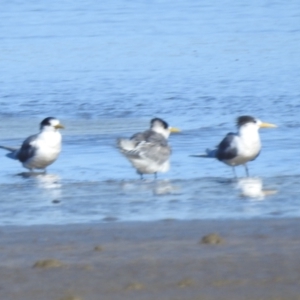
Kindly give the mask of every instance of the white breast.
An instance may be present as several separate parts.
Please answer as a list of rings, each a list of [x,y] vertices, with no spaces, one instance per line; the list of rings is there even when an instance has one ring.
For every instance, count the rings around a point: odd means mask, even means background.
[[[24,163],[24,167],[31,169],[43,169],[55,161],[59,155],[61,151],[61,142],[62,138],[60,133],[57,131],[53,132],[45,131],[47,132],[42,132],[38,135],[36,140],[31,143],[32,146],[36,148],[35,155]]]

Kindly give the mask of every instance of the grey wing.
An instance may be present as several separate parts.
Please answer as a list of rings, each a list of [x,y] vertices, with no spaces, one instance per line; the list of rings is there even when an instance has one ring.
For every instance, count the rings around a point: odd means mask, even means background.
[[[148,131],[144,133],[145,141],[140,142],[137,148],[141,157],[149,159],[156,162],[157,163],[163,163],[168,160],[171,153],[171,147],[169,146],[167,141],[162,135],[152,131]]]
[[[23,142],[23,143],[21,147],[18,151],[17,153],[17,157],[22,163],[27,161],[28,159],[32,158],[35,154],[37,149],[36,148],[33,144],[32,146],[33,141],[36,139],[37,135],[33,135],[29,137]]]
[[[238,151],[237,150],[235,142],[236,134],[234,133],[228,133],[218,146],[216,156],[218,160],[228,160],[232,159],[237,156]]]
[[[127,157],[148,159],[156,162],[157,163],[163,163],[168,160],[171,153],[171,148],[168,144],[167,140],[160,134],[157,133],[150,130],[133,135],[130,140],[119,140],[119,146],[121,150]]]
[[[153,161],[159,164],[161,164],[165,162],[169,159],[171,152],[171,147],[167,144],[162,143],[146,142],[140,142],[136,150],[138,153],[139,157],[148,159]]]
[[[155,134],[153,131],[149,130],[146,131],[137,133],[133,135],[130,139],[130,140],[138,142],[147,141],[148,141],[151,136]]]

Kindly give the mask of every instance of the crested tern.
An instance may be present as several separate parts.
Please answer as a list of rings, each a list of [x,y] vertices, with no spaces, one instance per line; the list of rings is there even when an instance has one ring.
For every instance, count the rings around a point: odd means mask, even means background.
[[[21,147],[17,148],[2,146],[0,148],[10,151],[11,152],[6,155],[10,158],[18,160],[22,163],[24,167],[32,171],[35,169],[41,169],[46,171],[46,167],[53,163],[58,157],[61,151],[61,142],[62,138],[60,132],[57,130],[64,128],[58,119],[51,117],[46,117],[40,124],[40,132],[25,139]]]
[[[244,165],[246,171],[246,175],[249,176],[249,171],[247,166],[247,162],[251,161],[256,159],[260,153],[261,149],[261,143],[259,133],[259,128],[272,128],[277,127],[276,125],[262,122],[262,121],[251,116],[241,116],[237,118],[237,123],[238,133],[228,133],[218,146],[214,149],[207,149],[206,154],[194,155],[190,156],[198,157],[215,158],[224,163],[228,165],[233,167],[234,173],[236,177],[235,166]]]
[[[153,118],[150,123],[150,129],[146,130],[146,131],[134,134],[130,139],[126,139],[122,138],[118,139],[117,144],[120,151],[131,163],[139,175],[143,178],[143,174],[155,174],[155,179],[157,176],[157,172],[167,172],[171,166],[169,160],[171,153],[171,148],[167,141],[171,132],[179,132],[180,130],[173,127],[169,127],[168,123],[159,118]]]

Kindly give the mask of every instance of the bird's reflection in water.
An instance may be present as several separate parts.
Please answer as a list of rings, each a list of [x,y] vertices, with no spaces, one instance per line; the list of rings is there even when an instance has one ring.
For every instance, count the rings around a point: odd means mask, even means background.
[[[61,189],[62,185],[60,181],[61,180],[59,176],[55,174],[50,174],[42,172],[24,172],[17,175],[30,180],[31,180],[33,186],[37,187],[40,193],[40,196],[43,197],[51,198],[51,200],[56,200],[60,198],[61,196]]]
[[[46,189],[60,189],[61,187],[60,178],[61,177],[55,174],[40,174],[35,177],[37,183],[39,187]]]
[[[122,183],[122,190],[126,192],[132,191],[137,192],[135,191],[144,192],[152,192],[154,196],[155,195],[164,195],[177,194],[180,189],[180,187],[171,183],[171,181],[167,180],[142,180],[136,181],[137,180],[130,182]]]
[[[178,186],[173,185],[170,181],[166,180],[160,180],[162,181],[157,181],[153,188],[153,194],[156,195],[161,195],[178,194],[180,189],[181,188],[177,185]]]
[[[266,196],[271,195],[277,194],[277,190],[264,190],[263,187],[263,182],[261,178],[247,177],[248,178],[244,178],[238,179],[237,183],[237,187],[241,192],[240,196],[244,197],[248,197],[252,199],[259,200],[263,200]]]
[[[40,174],[34,177],[38,188],[42,190],[44,194],[51,198],[51,200],[55,200],[56,201],[60,199],[61,197],[61,189],[62,185],[60,181],[60,177],[58,175],[54,174]]]
[[[35,178],[35,177],[47,175],[47,173],[43,172],[31,171],[27,171],[29,172],[22,172],[15,175],[18,176],[25,178],[25,179],[30,178]]]
[[[17,175],[17,176],[21,176],[25,179],[30,180],[33,190],[36,188],[38,189],[37,193],[39,193],[39,197],[49,199],[52,201],[56,201],[60,202],[62,185],[60,176],[56,174],[51,174],[43,172],[23,172],[18,174]]]

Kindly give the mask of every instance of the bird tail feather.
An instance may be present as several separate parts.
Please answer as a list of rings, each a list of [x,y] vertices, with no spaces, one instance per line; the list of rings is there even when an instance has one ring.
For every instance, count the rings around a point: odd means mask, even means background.
[[[0,148],[8,151],[10,152],[6,154],[7,157],[13,159],[17,159],[17,152],[18,148],[11,147],[7,146],[4,146],[0,145]]]
[[[12,152],[10,152],[6,154],[7,157],[11,159],[17,159],[16,151]]]
[[[206,153],[205,154],[191,155],[189,156],[194,157],[210,158],[214,158],[216,157],[216,153],[217,149],[212,149],[214,150],[208,149],[206,149]]]
[[[130,151],[134,149],[135,148],[135,144],[132,140],[126,139],[122,139],[122,138],[117,140],[117,144],[120,149],[124,151]]]
[[[19,149],[17,148],[6,146],[4,146],[0,145],[0,148],[3,149],[7,150],[8,151],[13,152]]]

